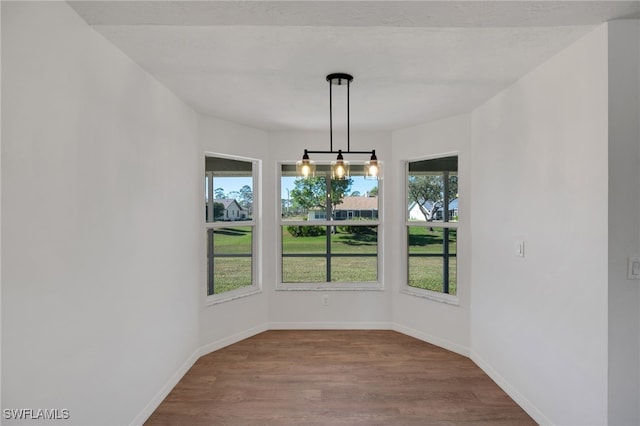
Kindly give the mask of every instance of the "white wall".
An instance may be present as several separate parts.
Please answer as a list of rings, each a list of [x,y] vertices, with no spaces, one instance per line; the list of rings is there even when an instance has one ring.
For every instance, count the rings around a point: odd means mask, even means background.
[[[2,153],[2,119],[2,102],[0,102],[0,224],[2,223],[2,189],[1,180],[2,170],[1,163]],[[0,318],[2,318],[2,269],[1,265],[2,253],[2,227],[0,226]],[[2,385],[1,387],[2,379],[2,334],[1,319],[0,321],[0,408],[2,405]],[[0,4],[0,46],[2,46],[2,8]],[[0,100],[3,99],[2,94],[2,86],[0,83]],[[0,65],[0,81],[2,81],[2,68]],[[1,66],[1,59],[0,64]]]
[[[472,226],[472,269],[473,301],[471,309],[471,336],[472,358],[499,383],[539,422],[546,424],[607,424],[607,246],[607,138],[607,28],[602,25],[472,112],[472,152],[471,191],[473,195]],[[514,256],[514,242],[519,239],[525,240],[525,258]]]
[[[143,421],[176,379],[192,362],[198,347],[198,294],[199,242],[200,160],[196,114],[124,55],[87,26],[64,2],[2,2],[2,408],[68,408],[71,419],[64,424],[124,424]]]
[[[203,348],[202,353],[207,353],[251,335],[267,329],[267,298],[264,292],[213,305],[206,306],[206,235],[204,225],[204,209],[198,213],[200,268],[199,284],[200,314],[200,343]],[[201,183],[201,194],[205,194],[204,185],[204,153],[212,153],[232,155],[258,160],[263,160],[267,157],[269,148],[266,132],[215,118],[203,117],[199,120],[200,158],[198,170]],[[270,183],[262,181],[254,191],[261,201],[259,207],[254,209],[254,217],[259,223],[259,258],[263,257],[270,249],[270,242],[268,236],[273,225],[273,216],[267,213],[275,201],[270,200],[269,189]],[[263,273],[258,275],[264,278],[260,284],[263,288],[270,285],[271,278]],[[267,262],[263,261],[259,268],[268,268]]]
[[[391,318],[390,307],[391,289],[394,278],[386,261],[383,272],[384,291],[298,291],[274,290],[277,278],[276,263],[280,261],[277,246],[279,228],[270,226],[265,237],[267,244],[265,251],[265,282],[269,295],[269,319],[271,328],[389,328]],[[305,148],[316,150],[329,150],[329,132],[295,131],[269,132],[269,156],[265,166],[265,218],[269,224],[277,224],[276,211],[277,207],[276,203],[280,198],[276,191],[278,186],[277,169],[279,162],[294,162],[300,159]],[[390,134],[386,132],[359,132],[352,129],[350,146],[352,150],[366,150],[375,149],[379,160],[384,162],[391,157]],[[387,192],[395,191],[397,182],[387,180],[386,174],[380,185],[380,194],[383,204],[381,215],[383,224],[380,229],[382,236],[382,247],[386,254],[392,252],[395,247],[385,244],[390,238],[391,227],[383,225],[391,220],[389,204],[385,200]],[[332,161],[334,157],[317,155],[312,157],[318,161]],[[346,146],[334,136],[334,149]],[[329,306],[322,306],[322,295],[329,295]],[[349,155],[350,160],[367,160],[366,156]]]
[[[640,256],[640,57],[640,20],[621,20],[608,23],[609,81],[609,200],[608,204],[609,228],[609,424],[614,425],[640,424],[640,334],[639,293],[640,282],[627,279],[627,256]]]
[[[471,246],[470,235],[470,183],[471,151],[470,147],[471,131],[470,115],[466,114],[431,123],[394,132],[392,166],[388,168],[393,174],[395,185],[388,201],[390,206],[401,206],[394,211],[392,246],[387,262],[392,265],[393,285],[393,318],[399,329],[406,333],[465,355],[469,355],[469,313],[471,296],[470,275],[470,252]],[[459,158],[460,223],[458,233],[458,306],[405,294],[398,293],[402,285],[406,284],[406,232],[404,228],[406,213],[404,162],[407,160],[456,152]]]

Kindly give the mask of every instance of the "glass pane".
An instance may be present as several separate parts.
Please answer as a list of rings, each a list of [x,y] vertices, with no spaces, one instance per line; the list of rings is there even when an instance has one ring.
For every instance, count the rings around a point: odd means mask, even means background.
[[[443,257],[419,257],[409,256],[409,286],[438,292],[443,292]]]
[[[457,229],[408,226],[408,249],[409,253],[408,272],[408,286],[452,294],[457,294]],[[445,285],[445,276],[449,276],[446,280],[448,285]]]
[[[333,282],[374,282],[378,280],[377,273],[377,257],[344,257],[334,256],[331,260],[331,274]]]
[[[206,157],[205,212],[207,222],[252,220],[253,212],[253,164],[248,161],[235,160],[216,157]]]
[[[407,204],[407,213],[409,221],[425,221],[429,222],[446,221],[458,221],[458,161],[457,156],[427,160],[412,162],[408,163],[407,190],[408,197]]]
[[[450,229],[448,230],[449,250],[449,255],[453,255],[457,254],[457,229]]]
[[[251,257],[219,257],[214,259],[214,290],[213,294],[218,294],[232,290],[252,285],[251,261]]]
[[[459,213],[458,204],[459,200],[458,189],[458,176],[457,172],[450,172],[448,176],[449,182],[450,193],[449,204],[448,221],[455,222],[459,221]]]
[[[326,254],[326,238],[327,226],[282,226],[282,248],[284,254],[311,254],[315,253],[322,254]]]
[[[333,227],[331,239],[331,253],[368,254],[377,254],[377,226],[338,226]]]
[[[434,253],[443,254],[443,237],[444,229],[442,228],[421,227],[415,226],[408,227],[409,245],[409,254],[415,254]],[[450,231],[450,241],[451,239],[451,229]],[[450,242],[450,249],[451,247],[451,240]]]
[[[326,282],[326,259],[323,257],[283,257],[282,262],[282,282],[287,283]]]
[[[239,227],[229,227],[207,230],[207,243],[208,267],[207,271],[208,295],[217,294],[252,285],[253,281],[252,266],[252,240],[253,228],[249,226],[241,226]]]
[[[241,227],[231,227],[219,228],[214,230],[214,255],[227,254],[252,254],[252,227],[248,226],[243,226]]]
[[[457,293],[457,258],[453,256],[449,256],[449,294],[456,295]]]
[[[331,188],[329,192],[327,178],[330,174],[329,165],[318,165],[315,177],[303,179],[296,176],[295,171],[295,165],[282,165],[281,176],[281,203],[283,220],[328,220],[332,218],[337,220],[354,219],[376,220],[378,216],[378,181],[364,178],[363,172],[352,173],[350,178],[342,180],[330,180]],[[327,193],[331,194],[330,203],[331,212],[327,218]],[[361,169],[356,165],[356,169]]]

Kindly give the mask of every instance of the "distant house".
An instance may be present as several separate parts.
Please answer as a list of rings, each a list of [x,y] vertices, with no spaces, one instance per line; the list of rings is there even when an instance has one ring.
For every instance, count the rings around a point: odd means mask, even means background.
[[[214,203],[219,203],[223,205],[224,209],[221,215],[220,215],[214,219],[218,220],[229,221],[241,220],[245,220],[250,219],[250,212],[242,207],[235,199],[214,199]],[[207,204],[205,213],[208,218],[208,210],[209,206]]]
[[[419,204],[415,202],[410,203],[408,208],[409,214],[409,220],[419,220],[424,221],[425,217],[421,211]],[[449,218],[453,218],[458,216],[458,199],[456,198],[449,203]],[[443,220],[443,209],[438,209],[435,214],[434,220]],[[428,201],[423,205],[427,210],[431,210],[433,206],[433,202]]]
[[[338,220],[348,220],[360,218],[371,219],[378,219],[378,197],[347,196],[343,198],[342,202],[333,208],[334,215],[333,219]],[[308,212],[308,220],[326,220],[326,213],[324,209],[313,209]]]

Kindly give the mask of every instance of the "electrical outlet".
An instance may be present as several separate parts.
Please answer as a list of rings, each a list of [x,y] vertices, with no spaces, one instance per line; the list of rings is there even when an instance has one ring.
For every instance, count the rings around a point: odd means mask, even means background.
[[[514,253],[515,255],[520,257],[524,257],[524,241],[522,240],[516,240],[514,246]]]
[[[322,298],[322,305],[324,306],[328,306],[329,304],[329,296],[327,295],[323,295]]]

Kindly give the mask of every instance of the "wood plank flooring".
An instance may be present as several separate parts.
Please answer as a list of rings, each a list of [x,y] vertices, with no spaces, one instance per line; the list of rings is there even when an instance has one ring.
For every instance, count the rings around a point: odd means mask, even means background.
[[[533,420],[469,359],[397,332],[372,330],[333,330],[311,331],[292,330],[288,331],[267,331],[202,357],[198,360],[147,421],[146,425],[463,425],[536,425]]]

